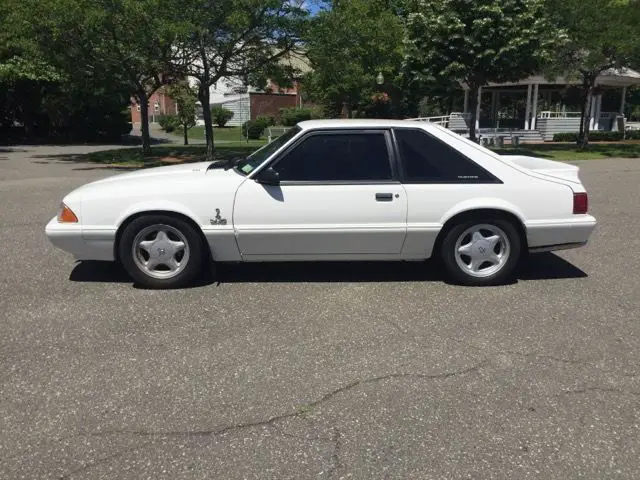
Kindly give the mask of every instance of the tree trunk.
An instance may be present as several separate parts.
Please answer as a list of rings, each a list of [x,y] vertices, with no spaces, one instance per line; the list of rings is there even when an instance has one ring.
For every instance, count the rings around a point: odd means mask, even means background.
[[[149,124],[149,116],[148,114],[149,100],[146,92],[138,92],[136,96],[140,106],[141,120],[142,147],[144,155],[151,155],[151,146]]]
[[[470,126],[469,124],[469,137],[472,142],[477,142],[476,129],[476,117],[478,101],[478,92],[479,88],[474,86],[470,85],[469,98]]]
[[[588,140],[590,125],[590,114],[593,98],[593,82],[591,78],[585,78],[583,84],[583,100],[581,110],[581,116],[580,129],[578,137],[577,144],[581,149],[588,145]]]
[[[213,127],[210,106],[210,99],[209,86],[207,85],[200,84],[198,92],[198,97],[201,103],[203,114],[204,125],[206,144],[206,156],[207,160],[213,160],[214,150],[213,142],[214,140]]]
[[[188,128],[186,124],[183,125],[184,141],[184,145],[188,145]]]

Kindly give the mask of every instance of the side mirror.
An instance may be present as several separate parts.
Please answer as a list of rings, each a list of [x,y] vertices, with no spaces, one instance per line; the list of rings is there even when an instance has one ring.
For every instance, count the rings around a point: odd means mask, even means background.
[[[279,173],[275,171],[272,167],[268,167],[260,172],[257,176],[256,181],[259,183],[267,185],[279,185],[280,183]]]

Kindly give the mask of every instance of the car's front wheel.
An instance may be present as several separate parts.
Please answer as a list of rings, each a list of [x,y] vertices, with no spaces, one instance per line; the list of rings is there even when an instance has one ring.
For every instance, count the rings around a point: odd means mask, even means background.
[[[441,245],[441,257],[448,274],[457,283],[476,286],[501,284],[507,281],[512,274],[518,263],[521,251],[521,242],[519,234],[512,223],[501,218],[480,219],[470,219],[460,222],[447,232]]]
[[[119,258],[125,269],[136,282],[147,288],[177,288],[185,286],[192,282],[201,270],[203,262],[203,251],[200,237],[194,228],[182,219],[166,215],[150,215],[140,217],[132,221],[124,230],[119,245]]]

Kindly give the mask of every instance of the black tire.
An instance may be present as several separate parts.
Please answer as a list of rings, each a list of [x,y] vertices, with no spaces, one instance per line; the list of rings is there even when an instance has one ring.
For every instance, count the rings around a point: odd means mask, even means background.
[[[167,289],[180,288],[190,285],[202,270],[203,262],[206,257],[203,252],[203,247],[201,237],[192,225],[182,219],[168,215],[156,214],[151,214],[137,218],[127,225],[121,236],[118,248],[119,259],[125,269],[137,284],[147,288],[156,289]],[[176,231],[184,237],[188,257],[185,263],[175,275],[164,278],[158,278],[145,271],[134,257],[134,241],[144,230],[154,226],[166,226],[171,232]]]
[[[463,285],[474,286],[500,285],[509,281],[520,260],[522,248],[521,238],[514,224],[510,221],[497,216],[467,218],[454,225],[445,233],[439,253],[441,261],[449,279],[455,283]],[[460,266],[456,259],[457,243],[460,237],[469,229],[479,225],[487,225],[496,227],[504,233],[508,242],[509,255],[499,269],[490,275],[482,276],[474,276]]]

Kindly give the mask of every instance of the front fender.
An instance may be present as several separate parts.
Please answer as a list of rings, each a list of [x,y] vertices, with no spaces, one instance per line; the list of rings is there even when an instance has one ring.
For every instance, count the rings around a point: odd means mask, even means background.
[[[118,229],[126,220],[128,218],[139,213],[154,211],[163,211],[181,214],[189,218],[197,225],[202,227],[202,222],[194,212],[183,204],[174,201],[162,200],[157,199],[155,200],[147,200],[133,204],[120,214],[116,221],[116,228]]]

